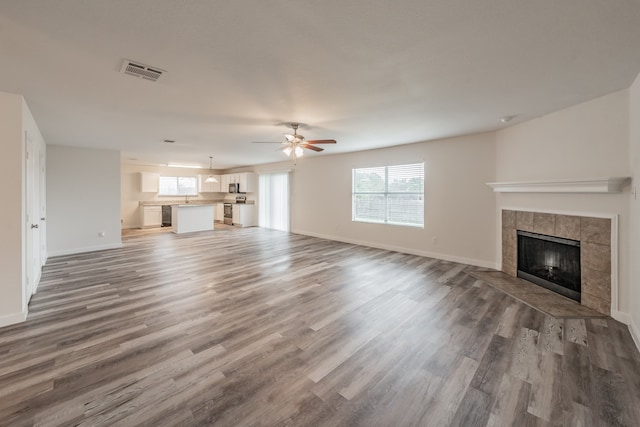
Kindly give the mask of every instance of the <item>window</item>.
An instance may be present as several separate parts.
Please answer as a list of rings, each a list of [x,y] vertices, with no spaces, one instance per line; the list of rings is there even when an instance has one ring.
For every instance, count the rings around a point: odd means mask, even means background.
[[[357,221],[423,227],[424,223],[424,163],[402,165],[353,169],[352,220]]]
[[[189,177],[177,177],[161,176],[159,182],[159,190],[158,194],[161,196],[176,196],[183,195],[181,196],[189,195],[198,196],[197,187],[197,179],[195,176]]]

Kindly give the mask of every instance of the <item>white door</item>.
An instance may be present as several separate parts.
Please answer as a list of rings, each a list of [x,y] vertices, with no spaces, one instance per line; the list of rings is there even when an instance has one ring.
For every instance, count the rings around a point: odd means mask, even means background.
[[[40,267],[39,270],[41,273],[41,267],[45,264],[47,256],[46,255],[46,189],[45,182],[46,172],[45,168],[46,164],[45,153],[41,150],[39,150],[39,192],[39,209],[40,221],[39,234],[40,256],[39,263]]]
[[[25,156],[26,163],[25,174],[26,192],[25,196],[26,228],[25,251],[26,268],[25,275],[24,302],[26,306],[35,290],[40,277],[40,232],[39,228],[40,220],[40,215],[39,207],[40,203],[39,188],[39,153],[35,153],[33,142],[29,134],[25,131],[25,147],[26,151]]]

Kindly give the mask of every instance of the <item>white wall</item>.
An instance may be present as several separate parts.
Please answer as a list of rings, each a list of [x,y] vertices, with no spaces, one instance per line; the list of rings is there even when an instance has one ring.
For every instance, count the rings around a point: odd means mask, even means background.
[[[299,160],[294,168],[291,162],[257,166],[253,169],[258,172],[293,169],[291,187],[291,232],[328,238],[484,266],[495,266],[495,198],[490,188],[483,184],[494,180],[495,166],[494,133],[474,135],[359,152],[318,157],[309,156]],[[425,161],[425,229],[407,227],[351,222],[352,168],[421,162]],[[439,241],[436,245],[432,240],[435,235]]]
[[[49,146],[47,152],[47,197],[48,219],[47,239],[49,256],[68,254],[121,247],[120,216],[120,155],[118,151],[85,149],[60,146]],[[104,238],[99,236],[99,232],[105,232]]]
[[[164,201],[179,200],[183,198],[176,196],[160,196],[156,193],[140,192],[140,172],[156,173],[165,176],[196,176],[199,174],[209,175],[209,169],[178,168],[148,165],[128,164],[122,164],[121,180],[121,210],[122,228],[136,228],[140,226],[139,202],[146,201]],[[196,196],[188,198],[191,200],[211,200],[222,199],[229,193],[201,193]],[[213,170],[213,174],[219,174],[220,171]]]
[[[18,185],[5,185],[3,189],[3,196],[5,202],[0,210],[0,221],[3,226],[3,237],[0,246],[0,326],[22,321],[26,314],[23,309],[25,303],[23,295],[24,261],[24,205],[23,201],[24,187],[24,148],[22,134],[22,97],[18,95],[0,92],[0,141],[2,141],[2,155],[0,159],[0,181],[7,183],[14,183]]]
[[[630,176],[628,156],[629,144],[629,128],[628,91],[624,90],[601,97],[497,132],[496,137],[496,181],[524,181],[585,178],[615,176]],[[581,194],[503,193],[497,197],[497,219],[502,208],[537,209],[551,212],[614,215],[619,215],[619,290],[618,307],[623,313],[617,317],[622,317],[632,309],[629,273],[630,266],[629,249],[630,241],[629,188],[623,194]]]
[[[640,217],[640,199],[637,194],[640,185],[640,74],[635,82],[631,87],[629,91],[629,112],[630,166],[633,178],[632,186],[636,191],[636,195],[631,197],[630,204],[631,228],[630,259],[635,261],[630,263],[630,298],[631,303],[629,308],[631,319],[631,330],[637,345],[640,349],[640,261]]]

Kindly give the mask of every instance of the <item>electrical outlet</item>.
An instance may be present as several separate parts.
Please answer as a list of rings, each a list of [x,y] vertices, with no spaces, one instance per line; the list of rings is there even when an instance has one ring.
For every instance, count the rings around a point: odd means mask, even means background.
[[[432,239],[432,243],[435,245],[439,244],[438,243],[438,238],[437,236],[433,236]]]
[[[106,232],[102,231],[98,233],[98,236],[101,237],[105,237],[105,233]]]

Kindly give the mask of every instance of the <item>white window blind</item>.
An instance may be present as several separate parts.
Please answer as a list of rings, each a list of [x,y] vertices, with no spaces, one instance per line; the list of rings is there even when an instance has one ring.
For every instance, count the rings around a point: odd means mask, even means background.
[[[259,226],[283,231],[289,231],[289,172],[281,172],[283,173],[263,174],[259,175]]]
[[[357,221],[424,227],[424,163],[353,169],[352,220]]]
[[[196,196],[198,195],[197,188],[197,177],[177,177],[161,176],[159,180],[159,190],[158,194],[161,196],[168,196],[191,195]]]

